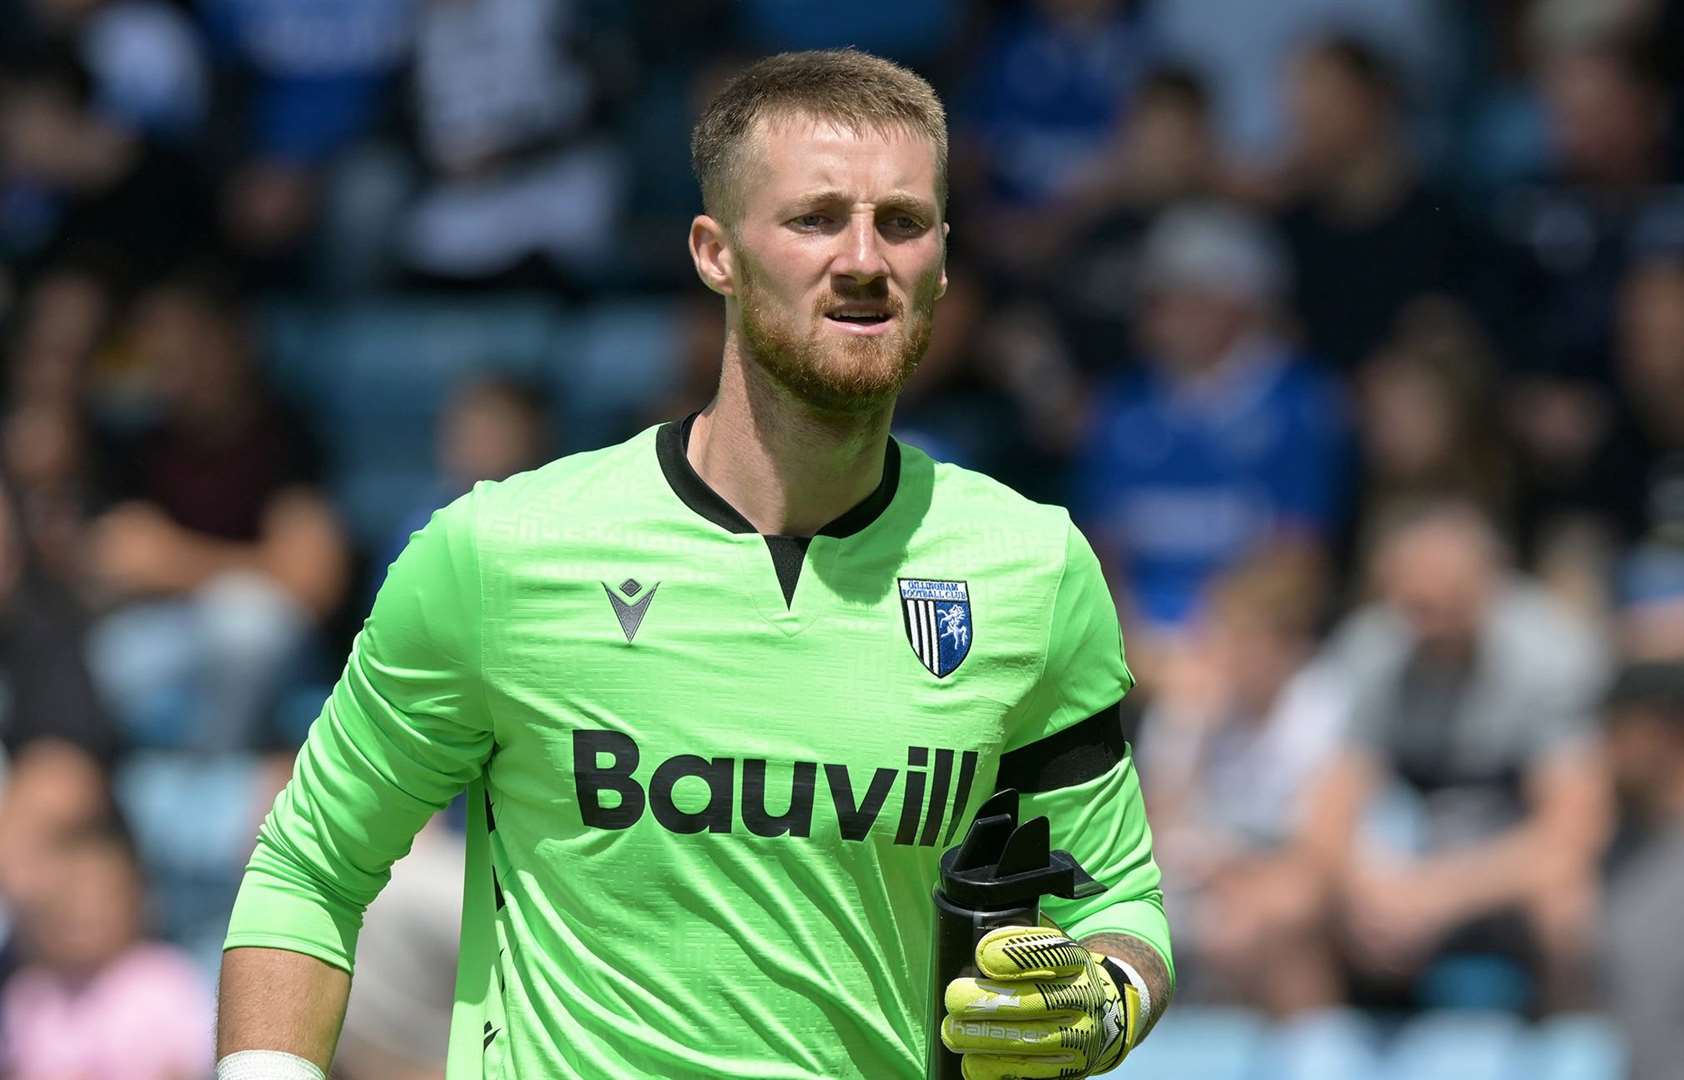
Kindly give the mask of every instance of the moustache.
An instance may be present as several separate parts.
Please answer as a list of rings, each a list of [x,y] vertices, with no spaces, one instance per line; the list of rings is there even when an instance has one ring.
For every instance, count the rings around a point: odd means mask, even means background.
[[[905,313],[905,302],[893,294],[885,293],[877,295],[856,294],[852,295],[834,294],[821,298],[815,302],[814,309],[815,314],[822,318],[830,312],[851,305],[868,305],[875,309],[879,309],[891,318],[898,318]]]

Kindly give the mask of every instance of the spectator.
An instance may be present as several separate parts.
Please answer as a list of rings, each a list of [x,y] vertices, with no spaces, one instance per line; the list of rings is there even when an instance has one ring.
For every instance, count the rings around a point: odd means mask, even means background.
[[[1446,61],[1454,54],[1445,39],[1445,19],[1439,5],[1381,0],[1280,0],[1260,5],[1249,0],[1172,0],[1147,6],[1147,28],[1164,55],[1193,67],[1210,81],[1217,125],[1226,153],[1238,159],[1241,168],[1264,169],[1276,163],[1286,124],[1281,82],[1289,59],[1309,37],[1333,33],[1361,38],[1399,61],[1411,89],[1427,99],[1446,73]]]
[[[1653,478],[1649,502],[1652,529],[1643,542],[1627,550],[1618,569],[1618,608],[1615,628],[1621,655],[1633,661],[1684,659],[1684,458],[1675,457],[1661,462]]]
[[[1546,499],[1552,499],[1551,478],[1583,476],[1607,431],[1610,404],[1611,345],[1618,317],[1620,287],[1630,253],[1649,222],[1684,217],[1684,189],[1663,186],[1669,101],[1666,88],[1636,45],[1598,41],[1593,44],[1556,48],[1544,57],[1540,78],[1558,161],[1553,175],[1507,194],[1497,207],[1496,221],[1504,236],[1525,256],[1529,274],[1526,300],[1533,331],[1514,396],[1514,426],[1522,445],[1540,473]]]
[[[113,599],[127,602],[96,626],[93,654],[96,677],[131,734],[143,741],[227,749],[253,745],[278,680],[315,622],[335,610],[343,591],[347,560],[336,518],[317,489],[305,431],[268,396],[252,363],[250,333],[238,305],[210,284],[183,279],[156,288],[139,303],[133,326],[133,349],[156,380],[161,418],[155,426],[119,444],[110,485],[120,502],[91,524],[91,573]]]
[[[436,447],[438,475],[436,488],[403,523],[380,565],[388,566],[407,543],[411,534],[426,524],[433,511],[466,493],[480,480],[499,480],[542,465],[551,458],[557,441],[552,430],[552,411],[544,393],[512,378],[486,375],[459,386],[445,406],[439,424]]]
[[[88,668],[85,628],[80,608],[62,585],[44,578],[20,528],[15,505],[7,491],[0,486],[0,744],[13,756],[38,739],[64,740],[108,763],[117,756],[121,742],[99,701]]]
[[[1141,241],[1157,216],[1177,203],[1216,197],[1227,187],[1211,121],[1208,93],[1202,80],[1188,69],[1160,66],[1145,77],[1133,99],[1118,146],[1082,189],[1072,194],[1070,207],[1040,230],[1017,241],[1045,272],[1056,264],[1060,272],[1045,277],[1058,283],[1046,296],[1069,331],[1079,364],[1091,372],[1112,363],[1115,342],[1137,316],[1140,304],[1138,270]]]
[[[1615,625],[1620,652],[1632,660],[1684,659],[1684,551],[1675,543],[1652,542],[1638,547],[1626,555],[1619,569],[1619,603]]]
[[[0,1045],[7,1075],[20,1080],[52,1080],[67,1076],[120,1076],[137,1080],[197,1080],[213,1056],[213,1005],[205,978],[183,952],[145,938],[142,872],[126,834],[109,819],[71,834],[53,856],[48,901],[26,907],[22,925],[29,963],[6,984],[0,1006],[4,1018]]]
[[[1523,191],[1517,198],[1518,235],[1540,269],[1547,301],[1539,310],[1549,318],[1543,329],[1552,375],[1580,376],[1607,369],[1598,339],[1606,340],[1613,324],[1614,300],[1620,268],[1636,227],[1661,199],[1673,203],[1684,195],[1658,187],[1665,178],[1665,121],[1670,105],[1668,94],[1637,45],[1608,45],[1564,50],[1546,58],[1540,76],[1558,158],[1557,175],[1538,188]],[[1578,225],[1571,233],[1554,223],[1563,218]]]
[[[955,179],[975,219],[993,222],[978,235],[1034,235],[1046,213],[1056,212],[1087,182],[1090,171],[1100,168],[1120,130],[1131,94],[1144,71],[1148,49],[1129,0],[1036,0],[996,26],[973,67],[975,78],[960,94],[955,112]],[[1017,253],[1015,244],[970,253],[1009,268]]]
[[[95,757],[72,743],[50,738],[36,740],[8,751],[0,791],[0,987],[14,974],[21,959],[16,926],[20,912],[52,902],[57,882],[53,874],[56,855],[63,851],[67,837],[110,814],[113,806],[106,772]]]
[[[1623,274],[1616,298],[1614,334],[1608,343],[1613,354],[1613,392],[1590,395],[1574,391],[1531,393],[1514,404],[1517,415],[1534,408],[1544,412],[1521,420],[1535,434],[1550,434],[1556,445],[1533,443],[1525,463],[1526,497],[1521,521],[1537,547],[1547,551],[1556,535],[1582,525],[1596,529],[1612,543],[1630,544],[1644,539],[1659,522],[1653,518],[1651,493],[1667,458],[1684,450],[1684,246],[1671,242],[1638,249]]]
[[[1339,1004],[1343,993],[1329,926],[1329,893],[1303,843],[1307,824],[1305,788],[1335,750],[1346,711],[1330,678],[1311,664],[1325,584],[1315,564],[1296,558],[1263,558],[1221,578],[1187,650],[1162,678],[1144,716],[1136,755],[1152,812],[1178,953],[1178,998],[1245,1004],[1280,1016]]]
[[[250,259],[256,274],[286,283],[298,272],[296,261],[317,220],[328,168],[335,157],[382,122],[401,66],[412,46],[417,0],[341,0],[326,4],[299,3],[294,0],[208,0],[198,6],[227,86],[240,123],[225,126],[235,145],[219,148],[236,160],[222,189],[221,214],[233,250]]]
[[[1530,583],[1507,572],[1498,539],[1482,514],[1464,504],[1438,502],[1395,525],[1377,547],[1373,568],[1378,601],[1348,617],[1328,647],[1325,659],[1351,703],[1348,738],[1313,797],[1314,843],[1340,879],[1350,960],[1368,993],[1420,1004],[1582,1006],[1596,863],[1606,831],[1604,784],[1589,748],[1590,718],[1602,682],[1603,650],[1596,636]]]
[[[544,464],[553,454],[556,442],[551,426],[552,410],[544,392],[511,378],[486,375],[458,389],[446,407],[441,424],[438,452],[440,471],[450,499],[464,493],[480,480],[500,480]]]
[[[37,275],[18,310],[14,330],[10,335],[4,398],[10,403],[39,403],[75,407],[87,388],[88,370],[96,349],[110,324],[114,302],[112,286],[104,274],[78,260],[65,259]]]
[[[199,133],[209,111],[210,82],[207,58],[196,27],[183,10],[161,0],[22,0],[16,12],[7,12],[9,33],[19,42],[19,52],[58,44],[70,46],[91,75],[93,108],[105,118],[130,131],[167,139],[185,140]]]
[[[1012,347],[1005,320],[993,318],[979,276],[966,267],[951,272],[948,291],[937,310],[929,349],[897,402],[894,427],[896,437],[919,447],[937,459],[979,470],[1031,496],[1045,494],[1051,463],[1047,455],[1024,439],[1020,400],[1011,393],[1002,374],[1001,351]]]
[[[1592,464],[1587,504],[1617,528],[1621,540],[1633,541],[1661,522],[1650,513],[1652,487],[1662,462],[1684,451],[1684,245],[1663,251],[1640,253],[1625,275],[1619,295],[1615,338],[1616,368],[1622,395],[1608,434]]]
[[[1481,5],[1455,5],[1447,12],[1465,60],[1450,86],[1455,106],[1453,141],[1443,173],[1470,202],[1485,207],[1494,192],[1541,175],[1549,156],[1543,111],[1529,73],[1529,14],[1535,0],[1496,0]]]
[[[27,555],[43,580],[74,589],[83,585],[81,552],[89,508],[96,498],[92,475],[92,456],[85,424],[79,411],[71,406],[47,400],[33,400],[12,407],[0,425],[0,459],[3,463],[20,543],[27,548]]]
[[[1658,52],[1658,63],[1662,71],[1670,73],[1670,96],[1675,101],[1684,100],[1684,5],[1675,0],[1659,0],[1652,25],[1647,28]],[[1677,109],[1672,109],[1670,134],[1671,160],[1669,172],[1674,177],[1684,176],[1684,118]]]
[[[1089,524],[1096,549],[1110,567],[1135,650],[1156,633],[1180,630],[1196,612],[1201,591],[1218,575],[1271,545],[1321,546],[1337,523],[1348,456],[1339,391],[1285,343],[1277,329],[1286,268],[1267,231],[1235,210],[1199,206],[1166,213],[1146,239],[1142,274],[1149,301],[1141,326],[1145,369],[1116,380],[1096,393],[1087,437],[1079,453],[1073,507]]]
[[[691,295],[681,302],[676,314],[678,323],[676,375],[670,386],[664,392],[648,401],[646,409],[636,420],[636,427],[647,427],[700,410],[708,404],[717,388],[719,365],[725,334],[724,319],[719,306],[709,297],[704,298]],[[940,327],[942,317],[938,309],[935,326]]]
[[[573,0],[427,0],[422,5],[415,70],[416,105],[423,170],[422,190],[403,226],[399,252],[404,265],[431,283],[544,285],[558,271],[578,277],[596,276],[610,251],[623,177],[618,153],[596,128],[600,95],[581,49],[580,5]]]
[[[1279,224],[1294,256],[1297,304],[1311,352],[1347,370],[1359,364],[1385,339],[1406,303],[1424,294],[1467,293],[1467,274],[1488,259],[1476,250],[1449,198],[1425,187],[1407,141],[1399,82],[1382,55],[1354,37],[1331,37],[1313,43],[1297,56],[1288,84],[1290,138],[1284,178],[1288,200]]]
[[[1533,0],[1526,14],[1527,31],[1533,40],[1534,47],[1545,53],[1564,52],[1579,48],[1631,42],[1659,28],[1657,10],[1667,1],[1643,0]]]
[[[962,32],[966,5],[960,0],[910,0],[889,5],[841,6],[817,0],[749,0],[738,5],[737,17],[745,44],[758,53],[845,47],[857,48],[926,71]]]
[[[113,307],[112,289],[99,273],[78,263],[60,262],[39,275],[20,308],[6,352],[5,418],[0,424],[0,465],[11,497],[16,529],[30,548],[29,561],[43,579],[70,586],[79,584],[82,529],[96,496],[91,444],[84,416],[96,348],[104,340]]]
[[[1605,743],[1618,792],[1638,840],[1611,877],[1602,919],[1608,1007],[1629,1047],[1631,1068],[1627,1080],[1671,1080],[1684,1056],[1684,1026],[1678,1022],[1677,1005],[1684,997],[1684,958],[1677,934],[1679,910],[1684,910],[1684,662],[1676,659],[1633,664],[1623,669],[1607,700]]]
[[[115,261],[137,279],[149,279],[176,267],[212,236],[197,168],[179,153],[130,133],[93,111],[87,77],[74,58],[49,49],[0,74],[0,258],[26,270],[41,267],[62,251],[97,252]]]
[[[1363,365],[1357,394],[1363,473],[1355,523],[1357,549],[1364,549],[1372,531],[1411,505],[1445,497],[1467,499],[1493,515],[1511,510],[1514,477],[1501,431],[1490,422],[1499,397],[1496,365],[1478,329],[1459,304],[1424,298],[1400,314],[1396,330]]]

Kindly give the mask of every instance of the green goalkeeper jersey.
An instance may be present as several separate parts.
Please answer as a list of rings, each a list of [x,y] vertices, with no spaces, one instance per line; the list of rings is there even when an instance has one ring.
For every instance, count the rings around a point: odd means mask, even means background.
[[[1113,605],[1093,553],[1063,510],[1030,503],[998,484],[891,441],[877,492],[810,539],[761,536],[685,460],[688,421],[477,489],[436,514],[393,565],[338,681],[257,839],[225,944],[297,950],[350,970],[363,912],[423,823],[466,787],[470,809],[464,916],[448,1076],[458,1078],[908,1078],[922,1075],[931,1021],[929,956],[938,858],[992,791],[1012,785],[1106,890],[1081,902],[1048,900],[1046,911],[1075,935],[1127,932],[1170,954],[1157,871],[1136,777],[1119,728],[1118,703],[1130,684]]]

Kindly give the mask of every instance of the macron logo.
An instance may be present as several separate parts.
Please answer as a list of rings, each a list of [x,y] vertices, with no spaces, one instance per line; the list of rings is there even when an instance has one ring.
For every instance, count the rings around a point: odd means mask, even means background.
[[[643,620],[659,584],[652,585],[636,602],[629,602],[642,590],[642,586],[633,578],[629,578],[619,586],[619,592],[625,596],[624,600],[607,583],[602,583],[628,644],[632,642]]]

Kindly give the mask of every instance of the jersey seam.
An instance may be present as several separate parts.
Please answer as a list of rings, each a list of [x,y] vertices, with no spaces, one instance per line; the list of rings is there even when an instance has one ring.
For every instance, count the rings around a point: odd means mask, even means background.
[[[476,640],[476,669],[470,682],[479,701],[480,710],[486,721],[494,749],[498,742],[497,724],[484,683],[487,669],[485,659],[486,652],[485,641],[487,630],[483,616],[486,609],[484,594],[482,559],[479,544],[480,535],[477,493],[469,499],[468,553],[473,563],[476,604],[475,616],[471,621]],[[482,764],[480,776],[484,778],[490,754]]]
[[[1012,708],[1006,727],[1008,735],[1004,746],[1011,742],[1010,733],[1022,719],[1024,709],[1032,703],[1046,675],[1053,644],[1053,639],[1059,595],[1070,564],[1070,531],[1074,529],[1074,522],[1066,514],[1066,531],[1064,539],[1064,556],[1052,591],[1043,634],[1043,645],[1039,651],[1038,666],[1026,692]]]
[[[1036,682],[1037,686],[1045,679],[1053,648],[1059,597],[1070,566],[1070,534],[1074,527],[1073,521],[1066,515],[1066,530],[1064,538],[1064,555],[1059,574],[1052,593],[1052,599],[1049,607],[1044,635],[1044,645],[1041,651],[1040,665],[1037,673]]]

